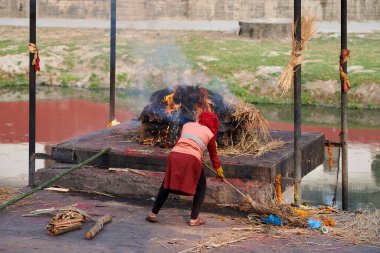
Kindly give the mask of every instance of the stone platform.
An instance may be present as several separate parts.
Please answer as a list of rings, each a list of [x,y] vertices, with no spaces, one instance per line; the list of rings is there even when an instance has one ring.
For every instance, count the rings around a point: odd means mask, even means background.
[[[139,125],[139,121],[128,121],[119,125],[63,142],[52,147],[52,158],[57,162],[71,164],[83,161],[94,155],[101,150],[108,147],[113,148],[110,152],[93,161],[91,165],[100,167],[111,168],[128,168],[161,172],[165,172],[166,162],[170,149],[166,149],[155,146],[143,145],[131,140],[131,131],[135,131]],[[281,139],[287,143],[281,148],[268,153],[260,157],[255,157],[251,155],[230,156],[226,155],[220,155],[220,159],[227,178],[233,178],[245,180],[252,180],[260,182],[273,183],[277,174],[281,173],[283,179],[292,182],[295,174],[293,166],[294,149],[293,136],[293,132],[281,131],[271,131],[270,133],[273,139]],[[324,149],[324,135],[319,133],[303,133],[301,138],[302,160],[302,176],[304,176],[314,169],[319,165],[323,163]],[[207,169],[206,176],[213,176]],[[206,163],[211,164],[206,154]]]
[[[97,159],[84,168],[75,171],[59,180],[54,184],[67,188],[88,191],[102,192],[114,195],[150,198],[155,197],[164,177],[166,162],[170,150],[154,146],[139,144],[131,139],[132,134],[139,126],[139,121],[128,121],[119,125],[63,142],[52,147],[52,157],[56,163],[48,168],[38,170],[35,175],[35,184],[39,184],[59,173],[64,169],[85,160],[105,148],[112,147],[111,151]],[[267,202],[273,199],[274,195],[273,184],[277,174],[282,174],[282,188],[283,192],[293,184],[294,180],[293,157],[293,133],[284,131],[271,131],[272,138],[286,141],[285,145],[281,148],[268,153],[260,157],[249,155],[232,156],[220,155],[220,159],[223,166],[226,178],[244,193],[248,193],[254,201]],[[304,176],[323,162],[324,148],[324,134],[304,133],[301,138],[302,156],[302,175]],[[240,204],[243,198],[226,184],[215,179],[214,175],[206,168],[207,182],[207,191],[205,203],[215,204]],[[128,168],[140,170],[139,174],[128,172],[110,172],[109,168]],[[186,200],[192,200],[188,197],[171,195],[172,198],[178,198]],[[206,163],[210,164],[209,159],[206,155]]]

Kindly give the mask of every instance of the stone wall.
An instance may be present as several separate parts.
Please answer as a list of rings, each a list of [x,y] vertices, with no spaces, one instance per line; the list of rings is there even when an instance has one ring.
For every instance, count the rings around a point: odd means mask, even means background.
[[[117,0],[117,15],[119,20],[144,20],[167,19],[212,20],[238,20],[258,18],[291,18],[293,15],[293,0],[192,0]],[[58,18],[107,19],[109,15],[109,10],[110,0],[37,0],[38,18]],[[361,21],[380,20],[380,0],[348,0],[348,17],[350,21]],[[334,0],[302,0],[303,9],[317,16],[318,20],[335,21],[340,21],[340,1]],[[15,18],[19,17],[28,18],[29,0],[0,0],[0,17],[8,17]]]

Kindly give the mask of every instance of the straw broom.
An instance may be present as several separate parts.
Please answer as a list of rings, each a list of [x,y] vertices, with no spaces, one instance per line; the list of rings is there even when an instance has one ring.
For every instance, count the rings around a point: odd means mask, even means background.
[[[293,78],[294,80],[294,75],[295,67],[301,65],[303,62],[303,52],[306,48],[306,45],[310,38],[316,33],[316,29],[315,25],[316,17],[311,15],[302,15],[301,20],[301,40],[297,41],[295,38],[295,26],[293,21],[292,25],[292,29],[291,57],[287,65],[278,80],[278,84],[283,94],[289,91],[292,86]]]
[[[250,194],[245,194],[243,193],[232,184],[224,178],[223,181],[224,182],[227,184],[235,191],[240,195],[243,197],[243,203],[246,203],[251,205],[253,209],[256,213],[264,214],[271,213],[271,210],[263,205],[260,204],[252,200],[252,198],[248,195]],[[217,175],[216,171],[206,164],[204,164],[205,166],[215,174]]]

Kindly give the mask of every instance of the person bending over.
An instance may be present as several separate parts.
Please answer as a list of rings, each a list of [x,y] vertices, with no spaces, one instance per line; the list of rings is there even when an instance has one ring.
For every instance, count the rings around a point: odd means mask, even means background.
[[[166,171],[164,180],[159,190],[151,212],[146,218],[147,221],[154,222],[158,221],[158,213],[168,197],[169,193],[188,196],[193,196],[192,210],[189,225],[194,226],[205,224],[205,221],[198,217],[200,209],[205,197],[206,189],[206,178],[203,166],[204,154],[208,151],[214,168],[217,172],[218,178],[224,179],[223,169],[221,167],[216,148],[216,138],[218,133],[219,123],[217,115],[211,112],[205,111],[199,115],[197,122],[190,122],[183,125],[181,135],[168,157]]]

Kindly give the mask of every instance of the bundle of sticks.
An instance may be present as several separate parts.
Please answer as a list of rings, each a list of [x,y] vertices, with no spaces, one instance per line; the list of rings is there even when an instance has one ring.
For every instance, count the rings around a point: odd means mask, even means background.
[[[82,228],[83,222],[84,222],[86,218],[84,215],[77,211],[73,210],[66,210],[54,216],[46,227],[47,230],[50,235],[57,235]]]

